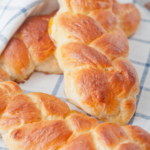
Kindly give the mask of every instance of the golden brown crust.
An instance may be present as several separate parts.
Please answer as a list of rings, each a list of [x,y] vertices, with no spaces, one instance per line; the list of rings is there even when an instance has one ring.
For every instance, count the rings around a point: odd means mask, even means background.
[[[127,100],[122,102],[122,105],[121,109],[123,113],[122,118],[122,123],[123,121],[124,120],[130,120],[132,116],[133,116],[135,111],[136,111],[136,98],[131,98],[127,99]]]
[[[21,123],[21,121],[19,117],[10,117],[6,116],[8,117],[2,117],[4,118],[0,119],[0,126],[1,130],[6,131],[7,131],[14,127],[18,127]]]
[[[54,18],[51,23],[52,25],[51,36],[56,43],[57,47],[56,52],[56,56],[59,64],[61,68],[64,72],[65,88],[65,92],[67,97],[71,103],[84,110],[88,113],[104,121],[109,122],[115,122],[119,124],[124,124],[128,123],[132,116],[135,111],[136,103],[136,96],[139,90],[139,82],[137,73],[135,69],[132,65],[127,59],[129,52],[129,46],[127,38],[123,31],[118,27],[118,19],[113,13],[111,8],[113,7],[112,2],[114,1],[106,0],[102,0],[94,1],[92,0],[84,1],[60,0],[60,8],[57,14]],[[100,4],[104,4],[103,8],[96,9],[91,9],[90,7],[98,3]],[[104,7],[109,4],[109,9]],[[91,2],[91,6],[89,5]]]
[[[32,57],[32,58],[36,65],[37,65],[43,62],[50,57],[53,52],[54,52],[55,48],[55,47],[52,42],[49,38],[49,36],[47,32],[43,35],[43,36],[38,39],[38,41],[34,41],[34,42],[30,48],[30,53]]]
[[[37,100],[39,106],[45,111],[46,116],[53,115],[57,116],[61,116],[63,118],[67,116],[70,111],[69,107],[62,101],[54,96],[51,96],[47,94],[41,93],[35,92],[37,93],[31,93],[28,95],[32,98],[36,99],[36,102]]]
[[[44,15],[36,17],[29,17],[18,30],[16,34],[12,37],[20,40],[16,46],[13,46],[14,39],[10,41],[8,45],[5,49],[2,57],[4,65],[2,68],[0,67],[0,81],[13,80],[19,82],[24,82],[25,78],[27,80],[34,70],[42,72],[46,72],[50,74],[53,73],[58,74],[62,74],[62,71],[59,66],[55,58],[52,57],[55,47],[49,37],[47,32],[48,22],[56,13],[56,11],[49,15]],[[63,26],[67,26],[68,30],[72,31],[72,36],[69,38],[76,38],[80,41],[84,41],[89,42],[97,37],[97,35],[101,34],[105,32],[105,30],[108,32],[114,30],[118,25],[124,31],[127,37],[128,37],[135,33],[140,21],[140,16],[139,12],[133,4],[121,4],[116,1],[108,0],[103,0],[99,1],[89,0],[88,1],[82,0],[66,0],[66,4],[68,8],[76,13],[81,14],[80,17],[76,17],[76,19],[72,19],[72,21],[68,23],[68,18],[66,18],[66,22],[62,19]],[[125,49],[119,49],[113,45],[109,46],[105,44],[102,44],[103,48],[105,54],[106,53],[110,52],[109,57],[112,59],[121,56],[127,57],[128,53],[127,51],[122,51]],[[89,25],[88,29],[95,31],[91,34],[87,33],[87,27],[86,23],[90,22],[90,19],[84,17],[82,15],[90,14],[98,24]],[[73,29],[71,24],[73,24],[76,23],[76,28]],[[87,22],[81,22],[81,17]],[[83,24],[85,24],[83,28],[78,27]],[[21,52],[25,52],[25,55],[23,57]],[[112,13],[110,10],[113,4]],[[17,54],[16,56],[12,55],[13,53]],[[104,43],[101,38],[101,43]],[[110,49],[113,49],[111,54]],[[16,58],[21,58],[22,60],[18,59]],[[94,11],[91,13],[89,12]],[[70,23],[70,25],[67,24]]]
[[[110,123],[105,123],[99,124],[97,120],[84,114],[80,113],[76,111],[70,111],[70,110],[66,103],[55,97],[47,94],[36,92],[38,93],[32,93],[25,95],[16,83],[12,82],[0,82],[0,96],[8,95],[2,101],[6,100],[6,106],[0,117],[0,132],[9,150],[49,150],[58,150],[56,149],[65,150],[79,150],[77,149],[86,150],[84,149],[91,150],[130,150],[150,150],[150,134],[145,131],[139,127],[135,126],[131,126],[127,125],[122,127],[116,124]],[[9,95],[9,101],[7,98]]]
[[[141,149],[138,145],[131,143],[127,143],[120,145],[118,149],[116,150],[141,150]]]
[[[80,150],[78,149],[83,150],[96,150],[95,147],[93,138],[91,134],[92,133],[87,133],[80,135],[72,140],[69,141],[65,147],[64,150]]]
[[[6,64],[4,65],[8,67],[7,68],[10,72],[10,74],[13,74],[14,69],[16,73],[17,75],[18,73],[18,75],[26,73],[29,69],[30,65],[30,63],[32,63],[30,59],[30,57],[28,53],[28,51],[26,47],[22,41],[16,38],[12,38],[7,45],[5,49],[1,55],[2,61]]]
[[[113,10],[111,10],[115,13],[119,20],[119,24],[120,28],[124,31],[127,37],[129,37],[134,34],[137,29],[140,22],[141,16],[140,18],[140,14],[138,10],[134,5],[129,3],[125,4],[121,4],[119,3],[115,0],[113,0]]]
[[[106,76],[104,72],[96,69],[88,68],[90,69],[83,69],[78,72],[76,72],[75,84],[78,94],[79,92],[80,97],[82,97],[81,102],[84,105],[88,105],[92,108],[94,108],[95,112],[98,115],[96,116],[102,115],[100,114],[104,112],[107,114],[113,114],[118,111],[119,111],[119,106],[117,101],[111,88],[111,87],[108,82]]]
[[[99,11],[98,9],[97,11],[93,11],[91,15],[107,32],[111,31],[116,28],[117,24],[118,26],[118,21],[116,15],[112,12],[108,10],[101,10]]]
[[[10,135],[13,140],[18,142],[18,147],[21,149],[43,149],[43,150],[50,149],[56,150],[60,147],[66,143],[67,139],[71,136],[72,132],[72,131],[69,130],[64,121],[60,120],[52,120],[50,121],[44,121],[27,125],[22,128],[12,131]]]
[[[17,95],[11,98],[11,99],[5,111],[5,113],[16,117],[20,117],[20,119],[24,120],[25,123],[33,122],[33,121],[35,122],[41,120],[41,114],[40,112],[35,106],[32,102],[30,98],[27,96],[23,94],[18,94],[20,95]]]
[[[141,148],[142,149],[149,150],[150,148],[150,142],[146,142],[150,140],[150,135],[145,131],[141,128],[137,126],[127,126],[127,125],[123,127],[126,132],[127,132],[129,137],[130,137],[131,141],[136,141],[136,142]]]
[[[106,72],[108,80],[111,85],[116,96],[116,97],[120,98],[124,98],[128,97],[131,92],[136,95],[137,93],[138,95],[138,90],[134,91],[134,86],[138,86],[139,82],[138,77],[138,75],[135,69],[132,65],[127,59],[119,58],[115,60],[114,63],[116,67],[116,70],[113,70],[109,72],[108,70],[107,74]],[[132,90],[133,88],[133,92]]]
[[[61,51],[62,55],[63,66],[66,67],[70,66],[71,67],[76,67],[81,66],[88,65],[93,67],[104,68],[112,67],[111,61],[105,55],[90,47],[83,44],[77,43],[70,43],[62,47]]]
[[[102,36],[98,38],[94,41],[91,44],[91,46],[98,50],[98,51],[102,52],[108,56],[111,60],[113,60],[119,57],[127,57],[129,53],[129,48],[128,41],[126,37],[121,29],[116,29],[114,30],[109,33],[105,34]]]
[[[68,13],[64,13],[59,16],[59,23],[62,28],[68,32],[74,37],[78,39],[82,42],[87,44],[94,40],[101,35],[105,33],[105,30],[100,26],[99,25],[95,20],[90,17],[84,15],[78,14],[73,15],[73,16]],[[93,32],[88,32],[91,30]]]
[[[50,18],[49,16],[45,17],[31,17],[27,19],[19,29],[17,33],[18,37],[24,42],[27,48],[29,48],[29,51],[31,55],[33,60],[36,65],[44,61],[48,58],[49,58],[53,51],[54,51],[55,47],[49,37],[48,32],[48,22]]]
[[[46,33],[47,25],[47,21],[45,20],[43,20],[37,17],[31,17],[29,18],[28,18],[18,30],[17,34],[20,38],[25,44],[28,49],[33,43],[34,43],[40,39],[42,35]]]
[[[79,113],[75,113],[71,115],[70,115],[68,119],[69,119],[70,125],[73,126],[73,130],[76,132],[78,132],[78,133],[87,131],[91,129],[93,129],[99,124],[97,120],[93,118],[91,118],[88,116],[84,114]]]
[[[7,105],[9,100],[10,100],[10,96],[6,95],[1,95],[0,98],[0,115],[2,115],[2,114],[6,108]]]
[[[70,0],[70,1],[68,0],[68,3],[70,3],[71,10],[72,8],[74,12],[79,12],[77,13],[85,14],[90,13],[90,11],[102,9],[110,9],[112,4],[112,0],[103,0],[99,1],[91,0]]]
[[[46,15],[35,17],[30,17],[26,19],[26,20],[11,39],[10,40],[6,47],[1,55],[2,63],[1,61],[2,68],[0,68],[0,80],[13,80],[19,82],[21,82],[28,78],[33,72],[35,70],[45,72],[45,70],[49,73],[62,73],[56,61],[52,56],[55,49],[55,47],[53,43],[48,34],[48,23],[50,18],[56,14],[56,12],[55,12],[50,15]],[[51,63],[51,66],[48,64]]]
[[[84,0],[68,0],[67,2],[68,7],[74,11],[75,13],[86,14],[86,15],[90,13],[91,11],[95,11],[95,15],[101,19],[98,19],[100,24],[108,31],[109,29],[111,30],[113,26],[113,24],[116,25],[116,23],[118,24],[120,28],[124,31],[127,37],[128,37],[134,34],[137,29],[140,22],[140,14],[138,10],[134,5],[129,3],[125,4],[121,4],[115,0],[101,0],[97,1],[91,0],[86,1]],[[111,13],[108,11],[107,10],[111,9],[112,5],[113,4],[112,13]],[[97,13],[98,11],[96,10],[102,10],[101,12]],[[118,17],[116,21],[116,17],[117,16]],[[114,13],[116,16],[114,16],[113,14]]]
[[[4,70],[1,66],[0,69],[0,81],[8,81],[9,80],[9,76],[5,70],[4,72]]]
[[[0,87],[0,105],[1,103],[0,108],[0,114],[1,116],[4,112],[6,108],[6,107],[10,101],[12,96],[16,94],[22,94],[23,92],[19,87],[18,85],[13,83],[14,82],[8,82],[4,84],[1,84]]]
[[[115,124],[106,124],[104,123],[100,125],[95,129],[95,131],[97,134],[98,141],[104,145],[108,145],[106,146],[112,149],[114,149],[118,143],[120,143],[127,139],[127,137],[123,129],[121,129],[123,128]]]
[[[19,85],[11,81],[6,81],[8,82],[1,82],[0,87],[0,96],[2,96],[6,94],[6,93],[11,96],[19,94],[22,94],[23,93],[22,89],[18,86]]]
[[[18,30],[15,35],[16,36],[18,37],[23,41],[27,48],[29,48],[33,44],[38,41],[41,40],[41,39],[44,35],[48,33],[47,31],[48,29],[48,23],[52,16],[53,17],[56,13],[56,11],[54,12],[53,13],[49,15],[45,15],[32,17],[27,18],[20,28]],[[50,42],[51,42],[50,38],[49,41]]]

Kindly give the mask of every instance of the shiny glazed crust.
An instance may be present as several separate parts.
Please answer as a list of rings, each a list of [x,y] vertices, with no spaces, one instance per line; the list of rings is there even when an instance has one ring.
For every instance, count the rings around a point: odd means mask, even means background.
[[[137,29],[140,22],[141,16],[140,18],[140,14],[138,10],[133,4],[129,3],[125,4],[121,4],[115,0],[113,0],[113,7],[112,11],[114,12],[118,19],[118,23],[120,28],[123,30],[127,37],[129,37],[135,33]]]
[[[127,123],[134,114],[136,107],[136,96],[139,90],[139,82],[137,72],[127,58],[129,53],[129,47],[127,38],[123,31],[118,26],[115,16],[112,11],[113,1],[111,0],[72,0],[59,0],[60,9],[55,16],[50,22],[50,34],[57,47],[56,51],[56,55],[60,68],[64,71],[65,89],[65,93],[69,102],[84,110],[88,113],[106,122],[113,122],[121,125]],[[111,22],[108,26],[106,18]]]
[[[15,34],[10,40],[0,57],[1,62],[0,63],[0,79],[4,81],[7,80],[13,80],[19,82],[21,82],[28,78],[34,71],[38,71],[48,73],[52,73],[61,74],[62,72],[58,65],[57,61],[55,58],[54,53],[55,47],[48,34],[48,23],[51,17],[55,15],[55,12],[50,15],[41,16],[35,17],[29,17],[22,25]]]
[[[145,131],[141,128],[137,126],[133,126],[127,125],[122,127],[116,124],[110,123],[105,123],[99,124],[97,120],[84,114],[80,113],[76,111],[71,111],[66,103],[55,97],[47,94],[35,92],[36,93],[30,93],[26,95],[23,92],[17,84],[11,81],[1,82],[0,85],[0,133],[5,142],[7,147],[11,150],[76,150],[139,150],[150,150],[150,134]]]
[[[27,19],[16,33],[9,42],[7,46],[1,56],[0,61],[1,59],[0,66],[0,81],[13,80],[18,82],[22,82],[29,77],[34,71],[40,71],[38,72],[61,74],[62,72],[59,66],[53,52],[54,52],[55,48],[51,40],[48,36],[47,27],[48,22],[51,17],[54,16],[55,12],[50,15],[41,16],[35,17],[31,17]],[[104,10],[100,13],[96,14],[97,12],[95,11],[95,17],[100,24],[104,25],[106,30],[109,31],[113,30],[114,26],[118,26],[123,29],[127,37],[128,37],[135,33],[140,21],[140,15],[136,7],[132,4],[121,4],[113,0],[113,11],[116,15],[116,16],[109,11],[104,11]],[[96,10],[96,6],[92,6],[95,8]],[[84,11],[87,11],[86,7]]]

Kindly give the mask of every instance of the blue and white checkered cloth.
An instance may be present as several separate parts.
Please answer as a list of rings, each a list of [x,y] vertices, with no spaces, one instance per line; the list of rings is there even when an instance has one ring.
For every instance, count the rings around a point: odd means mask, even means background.
[[[138,73],[140,82],[140,91],[137,97],[137,108],[136,112],[131,120],[128,124],[136,125],[140,126],[146,130],[150,133],[150,11],[136,3],[136,0],[117,0],[123,3],[129,2],[134,3],[139,10],[141,14],[141,21],[138,29],[133,36],[129,38],[129,42],[130,50],[129,59],[136,69]],[[45,13],[49,13],[53,11],[57,7],[56,0],[1,0],[0,3],[0,51],[2,51],[10,38],[25,19],[27,16],[31,15],[39,14],[39,12]],[[64,80],[63,75],[44,75],[43,73],[39,73],[35,72],[30,78],[30,79],[23,84],[20,84],[21,88],[27,93],[32,92],[42,92],[54,95],[60,98],[65,101],[69,105],[71,109],[75,109],[81,111],[74,106],[68,103],[64,94]],[[7,150],[2,139],[0,141],[0,150]],[[43,10],[44,7],[44,12]]]
[[[57,1],[51,0],[0,0],[0,53],[2,52],[9,40],[26,18],[31,15],[38,15],[42,13],[43,14],[50,13],[56,9],[57,5]],[[50,10],[48,6],[56,6],[51,8]]]

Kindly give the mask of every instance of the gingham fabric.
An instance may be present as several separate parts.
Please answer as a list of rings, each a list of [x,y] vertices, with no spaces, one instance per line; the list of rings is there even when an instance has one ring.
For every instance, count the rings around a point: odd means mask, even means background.
[[[56,0],[0,0],[0,53],[1,53],[8,42],[10,38],[15,33],[18,28],[27,17],[33,15],[38,15],[42,13],[43,14],[50,13],[56,9],[57,5],[56,6],[57,2]],[[48,8],[49,4],[50,6],[54,6],[56,7],[51,7],[51,9]]]
[[[150,133],[150,12],[145,8],[141,6],[134,0],[117,0],[120,2],[125,3],[129,2],[134,3],[139,10],[141,14],[141,21],[138,29],[133,36],[129,38],[129,42],[130,50],[129,59],[136,69],[138,73],[140,82],[140,91],[137,97],[137,108],[136,112],[131,120],[128,124],[136,125],[140,126],[146,130]],[[41,13],[47,13],[53,11],[57,7],[56,0],[47,0],[43,2],[42,0],[0,0],[0,50],[2,50],[9,39],[27,16],[31,14],[39,14],[44,7],[44,12]],[[82,112],[84,111],[78,109],[74,106],[68,103],[64,94],[64,80],[63,75],[47,75],[40,73],[35,72],[31,76],[24,84],[20,84],[21,88],[23,89],[25,93],[36,92],[42,92],[46,93],[51,94],[65,101],[69,105],[71,109],[75,109]],[[7,150],[2,139],[0,139],[0,150]],[[4,30],[1,29],[3,25]],[[10,24],[9,26],[8,21]],[[29,6],[30,3],[30,8]]]

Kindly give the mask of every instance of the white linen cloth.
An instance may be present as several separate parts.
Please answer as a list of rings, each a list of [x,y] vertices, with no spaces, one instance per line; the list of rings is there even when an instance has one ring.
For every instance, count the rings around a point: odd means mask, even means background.
[[[144,6],[146,4],[150,2],[150,0],[137,0],[135,1]]]
[[[145,8],[141,6],[134,0],[119,0],[119,2],[124,3],[130,2],[135,4],[135,5],[139,10],[141,14],[141,21],[138,29],[133,36],[129,38],[129,42],[130,50],[129,59],[136,69],[138,73],[139,77],[140,85],[140,91],[137,97],[137,108],[136,112],[131,120],[129,124],[137,125],[147,130],[150,134],[150,12]],[[58,8],[57,1],[55,0],[0,0],[0,52],[3,50],[6,44],[14,33],[25,19],[27,17],[30,15],[47,14]],[[54,95],[65,101],[69,105],[71,109],[75,109],[79,111],[84,112],[83,111],[68,103],[64,94],[64,84],[63,75],[47,75],[40,73],[35,72],[31,76],[24,84],[20,84],[21,88],[23,89],[25,93],[34,92],[42,92]],[[7,150],[4,143],[2,139],[0,139],[0,150]]]

